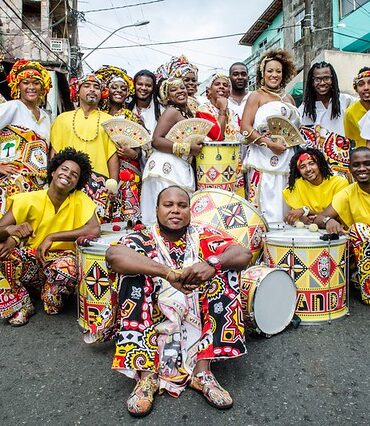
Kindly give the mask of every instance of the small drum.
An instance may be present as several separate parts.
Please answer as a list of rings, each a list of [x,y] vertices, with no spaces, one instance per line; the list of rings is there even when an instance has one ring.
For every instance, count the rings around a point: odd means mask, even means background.
[[[267,224],[262,216],[253,205],[248,202],[234,193],[217,189],[210,189],[195,192],[191,198],[191,216],[193,221],[204,224],[208,224],[225,232],[242,245],[250,249],[253,257],[251,263],[255,263],[263,247],[263,241],[262,236],[268,229]]]
[[[239,158],[240,142],[233,142],[221,141],[219,142],[204,142],[201,150],[196,159],[197,189],[216,188],[234,192],[236,186]]]
[[[293,281],[289,275],[281,269],[273,269],[263,265],[258,265],[249,268],[241,273],[241,297],[245,323],[248,326],[259,333],[262,333],[268,336],[276,334],[284,330],[291,321],[294,315],[296,299],[296,289]]]
[[[271,267],[280,267],[287,271],[294,281],[297,288],[296,314],[300,317],[302,324],[313,324],[340,318],[348,314],[347,299],[347,239],[341,236],[338,240],[324,241],[319,237],[325,235],[325,231],[311,232],[307,229],[298,229],[290,227],[285,229],[268,232],[265,237],[265,262]]]
[[[111,298],[111,282],[109,278],[105,258],[106,251],[111,244],[120,240],[124,236],[128,233],[122,231],[114,234],[106,235],[100,238],[96,242],[92,241],[88,247],[77,246],[77,260],[79,281],[78,288],[78,322],[83,330],[88,330],[90,323],[91,325],[104,308]]]

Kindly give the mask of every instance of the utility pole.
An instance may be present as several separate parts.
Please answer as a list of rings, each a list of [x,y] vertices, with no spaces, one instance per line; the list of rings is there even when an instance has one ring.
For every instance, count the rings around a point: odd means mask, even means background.
[[[303,78],[304,88],[306,87],[307,77],[311,64],[312,37],[311,26],[311,0],[305,0],[305,10],[304,25],[303,29],[304,33],[303,35],[304,39],[303,41],[304,49],[304,63]]]

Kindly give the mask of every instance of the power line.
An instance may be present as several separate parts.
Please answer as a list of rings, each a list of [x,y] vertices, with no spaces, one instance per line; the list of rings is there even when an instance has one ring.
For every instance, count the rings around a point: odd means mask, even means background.
[[[154,0],[146,2],[133,4],[123,6],[119,6],[108,8],[97,9],[82,11],[80,11],[84,14],[90,13],[103,11],[107,11],[119,9],[127,8],[145,5],[155,3],[163,2],[165,0]]]
[[[50,52],[58,59],[68,68],[66,69],[70,69],[69,65],[61,58],[54,52],[51,49],[38,35],[23,19],[21,15],[20,17],[17,12],[12,8],[6,0],[2,0],[5,4],[15,15],[31,32],[39,41],[40,43],[46,47],[49,52]],[[14,22],[15,22],[11,17],[10,19]]]

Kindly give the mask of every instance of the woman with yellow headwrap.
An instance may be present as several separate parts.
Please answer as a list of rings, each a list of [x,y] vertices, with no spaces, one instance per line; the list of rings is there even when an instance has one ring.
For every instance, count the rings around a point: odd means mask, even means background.
[[[113,214],[113,221],[122,221],[131,220],[136,221],[141,219],[140,202],[141,178],[140,160],[141,152],[141,148],[117,147],[117,151],[120,161],[120,182],[116,199],[116,204]],[[95,75],[103,81],[105,88],[102,93],[102,99],[100,109],[114,116],[122,116],[128,120],[143,124],[141,120],[137,115],[127,108],[127,98],[134,95],[135,91],[133,81],[126,71],[118,67],[105,65],[95,72]]]
[[[5,213],[7,197],[16,193],[42,189],[46,181],[46,172],[50,132],[50,119],[47,113],[39,107],[43,102],[51,87],[51,79],[47,70],[40,64],[34,61],[18,60],[12,68],[7,78],[8,84],[11,90],[11,96],[13,100],[0,105],[0,144],[0,212]]]

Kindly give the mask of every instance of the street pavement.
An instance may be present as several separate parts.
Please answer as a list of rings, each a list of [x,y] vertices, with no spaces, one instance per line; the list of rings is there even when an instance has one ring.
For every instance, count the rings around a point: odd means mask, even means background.
[[[135,420],[126,412],[126,400],[133,386],[133,381],[110,369],[114,346],[112,342],[93,346],[84,344],[76,320],[76,307],[73,300],[62,315],[46,316],[41,309],[41,304],[37,305],[38,312],[25,327],[13,328],[3,322],[0,323],[0,386],[0,424],[5,426],[20,425],[147,425],[294,425],[370,425],[369,410],[370,383],[369,378],[370,329],[370,309],[359,302],[356,295],[350,294],[350,316],[343,319],[317,326],[300,326],[296,329],[290,326],[283,332],[268,339],[260,337],[248,336],[248,356],[215,364],[213,370],[220,381],[234,397],[234,407],[226,411],[218,411],[207,404],[201,395],[188,388],[178,400],[167,395],[157,396],[153,412],[147,417]]]

